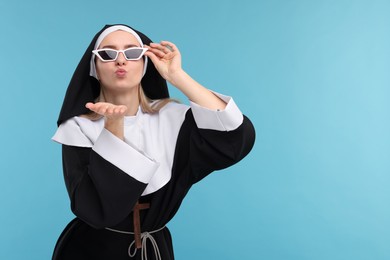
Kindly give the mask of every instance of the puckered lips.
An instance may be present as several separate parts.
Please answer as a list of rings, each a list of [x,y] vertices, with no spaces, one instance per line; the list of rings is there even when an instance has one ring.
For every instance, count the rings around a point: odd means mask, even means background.
[[[124,69],[117,69],[115,72],[115,74],[119,77],[125,77],[127,73],[128,72]]]

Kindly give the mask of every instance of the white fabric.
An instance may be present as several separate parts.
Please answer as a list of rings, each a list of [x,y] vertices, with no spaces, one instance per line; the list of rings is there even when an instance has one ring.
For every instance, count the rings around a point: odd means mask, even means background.
[[[87,147],[92,147],[94,142],[94,141],[89,139],[88,136],[93,136],[93,135],[85,133],[81,128],[78,121],[75,117],[71,119],[66,121],[61,124],[58,128],[55,134],[52,138],[52,140],[62,144],[65,144],[70,146]],[[88,119],[83,119],[86,120]]]
[[[237,106],[232,98],[215,92],[212,92],[221,99],[227,104],[225,110],[211,110],[200,106],[193,102],[191,102],[192,111],[197,124],[198,128],[203,129],[210,129],[222,131],[230,131],[234,130],[240,126],[243,121],[243,117],[242,113]]]
[[[126,26],[118,25],[114,26],[112,26],[103,31],[98,38],[95,44],[94,49],[95,50],[99,47],[104,38],[109,34],[115,31],[121,30],[127,32],[131,34],[136,38],[140,45],[140,47],[144,47],[144,43],[142,41],[140,37],[135,31],[130,28]],[[93,54],[91,58],[90,65],[90,76],[95,77],[97,80],[98,78],[96,71],[95,56],[95,55]],[[145,75],[147,66],[148,59],[145,55],[144,58],[144,64],[143,75]]]
[[[116,166],[120,169],[139,181],[145,183],[145,184],[149,183],[151,179],[156,172],[159,166],[159,163],[139,152],[135,149],[131,149],[128,144],[127,144],[115,136],[110,132],[104,128],[103,129],[92,149],[106,160],[110,162]]]
[[[108,161],[115,165],[134,178],[144,183],[148,184],[142,195],[146,195],[155,192],[164,186],[170,179],[176,143],[180,128],[185,119],[185,115],[189,107],[185,105],[174,103],[169,103],[161,109],[159,113],[155,114],[151,114],[143,113],[140,108],[137,115],[132,117],[125,117],[125,125],[124,130],[125,140],[123,141],[104,129],[104,119],[93,121],[80,117],[74,117],[61,124],[52,139],[57,142],[62,144],[83,147],[90,147],[96,152]],[[229,131],[237,128],[242,121],[243,116],[235,104],[232,98],[215,93],[222,99],[228,102],[225,110],[221,111],[215,111],[204,108],[192,102],[191,107],[196,122],[199,128],[223,131]]]

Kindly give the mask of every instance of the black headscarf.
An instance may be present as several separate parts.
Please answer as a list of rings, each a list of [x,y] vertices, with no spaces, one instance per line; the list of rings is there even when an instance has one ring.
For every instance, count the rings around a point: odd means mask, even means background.
[[[92,51],[99,36],[102,32],[113,25],[106,25],[95,35],[81,59],[72,77],[68,87],[57,123],[58,127],[63,122],[72,117],[87,113],[91,111],[84,106],[88,102],[94,102],[100,93],[100,84],[98,80],[90,75],[90,63],[92,55]],[[146,96],[151,99],[169,98],[169,94],[166,81],[160,75],[151,61],[148,61],[146,72],[141,81],[142,88]],[[143,43],[149,45],[152,41],[142,33],[126,25],[120,24],[114,24],[117,25],[121,25],[129,27],[137,33],[141,39]]]

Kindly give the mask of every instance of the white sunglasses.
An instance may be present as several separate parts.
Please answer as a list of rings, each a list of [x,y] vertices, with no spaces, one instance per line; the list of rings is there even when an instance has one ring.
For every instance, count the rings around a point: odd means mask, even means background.
[[[123,53],[126,60],[139,60],[144,54],[148,49],[147,48],[137,47],[133,47],[123,50],[117,50],[105,48],[106,49],[99,49],[91,51],[103,62],[108,62],[115,61],[118,57],[119,53]]]

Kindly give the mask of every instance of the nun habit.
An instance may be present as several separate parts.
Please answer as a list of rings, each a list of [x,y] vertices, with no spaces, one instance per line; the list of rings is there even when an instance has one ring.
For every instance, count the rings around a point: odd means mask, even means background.
[[[121,29],[136,34],[141,44],[148,44],[152,41],[144,34],[124,25],[106,25],[92,40],[76,69],[68,87],[57,123],[59,127],[52,139],[62,145],[62,155],[64,179],[71,203],[71,210],[76,216],[66,227],[60,236],[54,249],[53,260],[66,259],[127,259],[160,259],[167,260],[174,259],[171,234],[166,226],[176,213],[190,188],[196,183],[214,171],[228,167],[238,162],[248,154],[254,144],[255,132],[252,123],[240,111],[230,96],[214,93],[227,103],[226,109],[222,111],[209,110],[191,102],[189,106],[172,102],[168,103],[157,113],[149,114],[139,109],[136,115],[125,117],[124,124],[125,141],[121,140],[104,128],[104,118],[95,121],[79,116],[90,112],[85,107],[86,102],[94,102],[100,93],[100,85],[93,72],[92,51],[96,46],[100,36],[110,30]],[[169,94],[166,81],[161,77],[151,61],[144,57],[145,67],[141,85],[146,96],[153,100],[168,98]],[[140,241],[135,242],[137,230],[140,226]]]

